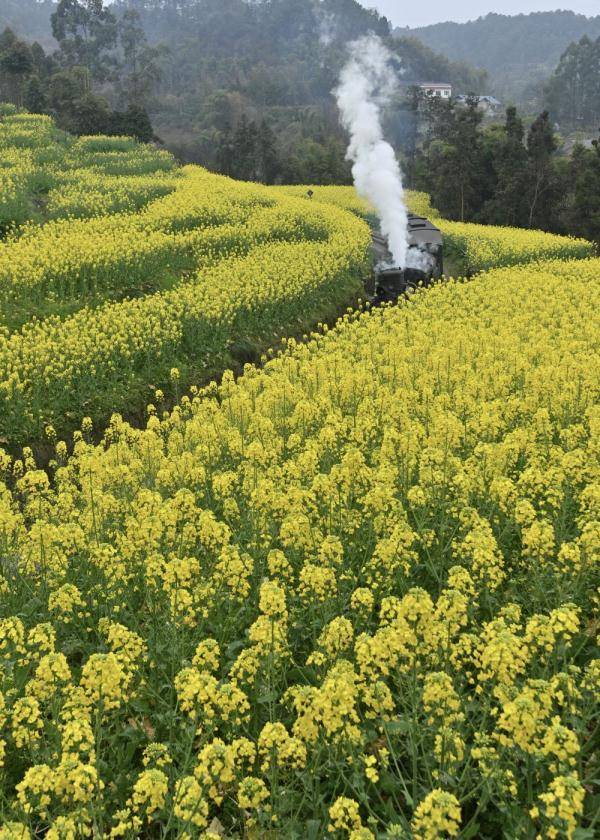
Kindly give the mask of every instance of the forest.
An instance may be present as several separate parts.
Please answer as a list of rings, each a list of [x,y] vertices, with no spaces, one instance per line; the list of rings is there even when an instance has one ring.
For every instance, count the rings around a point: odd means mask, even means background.
[[[331,94],[344,59],[346,42],[372,31],[389,40],[407,81],[438,77],[450,80],[463,91],[482,92],[486,75],[462,63],[453,63],[411,38],[391,42],[389,21],[352,0],[263,0],[254,4],[239,0],[119,0],[107,7],[96,0],[63,0],[59,3],[9,0],[9,11],[0,16],[0,29],[8,26],[18,39],[17,57],[3,57],[3,98],[18,100],[34,110],[49,110],[62,127],[75,133],[120,130],[126,122],[131,132],[144,139],[148,127],[139,110],[150,115],[156,135],[183,160],[197,162],[238,177],[298,183],[308,181],[347,182],[350,174],[345,159],[345,143]],[[36,46],[33,63],[25,54],[28,46],[35,39],[46,47]],[[41,28],[42,9],[48,18],[46,31]],[[95,34],[87,38],[84,28]]]
[[[411,35],[432,49],[445,55],[454,61],[464,61],[488,71],[490,84],[499,97],[520,104],[539,101],[543,94],[543,87],[570,43],[579,40],[586,34],[592,40],[600,36],[600,15],[590,18],[565,10],[559,10],[510,16],[493,13],[465,23],[445,22],[411,30],[397,29],[395,33],[401,36]]]
[[[504,124],[483,125],[483,116],[473,97],[465,106],[454,102],[428,101],[416,106],[414,112],[419,128],[416,134],[419,140],[407,153],[407,167],[412,185],[429,193],[436,208],[449,219],[532,228],[583,236],[597,241],[600,237],[600,145],[596,139],[588,148],[577,143],[570,155],[559,154],[559,141],[549,112],[545,110],[527,126],[514,105],[507,107]]]
[[[510,105],[504,123],[487,121],[476,104],[431,102],[411,83],[434,78],[452,81],[455,91],[473,95],[489,89],[486,73],[438,54],[411,36],[391,37],[389,21],[353,0],[266,0],[250,4],[241,0],[119,0],[108,7],[99,0],[61,0],[57,3],[28,0],[10,7],[5,21],[14,24],[0,35],[0,97],[35,112],[53,115],[60,127],[76,134],[130,134],[142,140],[156,139],[183,161],[200,163],[213,170],[240,179],[268,183],[351,184],[351,168],[345,156],[346,141],[332,96],[348,41],[374,29],[391,48],[402,83],[387,115],[386,131],[403,162],[409,186],[430,193],[436,207],[450,219],[530,227],[597,238],[600,234],[600,156],[597,145],[575,146],[567,157],[555,132],[596,124],[600,116],[600,40],[584,36],[566,47],[545,87],[541,114],[520,113]],[[26,31],[41,33],[45,46],[20,34]],[[49,35],[44,36],[41,13],[48,14]]]

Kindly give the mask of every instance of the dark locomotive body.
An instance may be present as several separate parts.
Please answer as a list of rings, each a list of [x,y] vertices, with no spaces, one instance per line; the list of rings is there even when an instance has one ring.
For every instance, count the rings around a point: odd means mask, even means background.
[[[409,261],[422,264],[423,268],[395,268],[386,238],[378,233],[373,233],[373,250],[375,262],[375,298],[377,302],[393,301],[402,295],[419,286],[426,286],[443,275],[443,241],[441,231],[427,219],[410,213],[408,219],[409,251],[413,249],[420,251],[416,259]]]

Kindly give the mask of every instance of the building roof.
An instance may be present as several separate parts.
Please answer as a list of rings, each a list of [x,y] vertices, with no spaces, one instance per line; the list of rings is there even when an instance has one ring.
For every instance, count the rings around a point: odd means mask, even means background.
[[[447,82],[419,82],[417,86],[431,88],[439,87],[448,88],[452,88],[452,84]]]
[[[461,94],[456,97],[459,101],[464,101],[470,98],[474,99],[478,102],[485,102],[491,105],[496,106],[501,106],[502,104],[497,98],[491,95],[471,95]]]

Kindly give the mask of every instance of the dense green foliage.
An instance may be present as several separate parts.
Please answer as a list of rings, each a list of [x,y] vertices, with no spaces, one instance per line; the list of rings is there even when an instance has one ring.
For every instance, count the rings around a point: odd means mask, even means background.
[[[39,10],[32,0],[24,0],[18,15],[0,16],[0,27],[15,22],[17,37],[8,52],[6,69],[0,68],[0,96],[35,111],[51,113],[62,127],[76,133],[130,133],[146,140],[152,133],[145,112],[150,112],[156,133],[181,159],[200,163],[234,177],[293,183],[349,183],[350,173],[345,157],[346,144],[331,92],[336,85],[348,41],[372,31],[388,40],[403,69],[403,79],[408,82],[443,77],[463,91],[482,91],[485,76],[462,63],[452,63],[411,38],[392,41],[388,21],[354,0],[259,0],[188,0],[119,0],[109,6],[92,0],[66,0],[46,6],[59,51],[48,57],[38,45],[28,46],[27,9],[32,5],[31,22],[39,21]]]
[[[338,126],[337,112],[330,92],[336,85],[347,42],[372,30],[384,38],[389,34],[389,23],[354,0],[326,0],[318,5],[311,0],[264,0],[260,2],[197,0],[187,3],[142,1],[135,4],[150,42],[164,41],[170,51],[170,60],[159,87],[154,114],[157,133],[177,154],[237,177],[253,177],[260,172],[266,180],[299,183],[316,180],[326,183],[349,183],[349,167],[344,161],[346,141]],[[452,64],[411,39],[393,45],[396,54],[401,58],[407,81],[441,75],[470,90],[481,89],[482,79],[468,67]],[[275,151],[265,129],[265,121],[276,136]],[[131,0],[118,0],[117,10],[131,7]]]
[[[53,54],[47,54],[38,42],[30,44],[20,38],[8,27],[0,35],[0,97],[34,112],[45,112],[56,116],[61,127],[78,134],[96,133],[133,135],[142,140],[150,140],[153,134],[146,108],[151,90],[159,75],[158,51],[149,47],[135,14],[125,15],[118,24],[113,14],[93,0],[61,0],[50,17],[54,34],[61,48]],[[115,93],[111,100],[99,95],[94,88],[111,83]]]
[[[558,143],[549,113],[543,111],[526,130],[515,107],[508,107],[504,125],[484,126],[481,112],[473,99],[465,107],[452,102],[432,102],[422,115],[427,125],[423,128],[424,142],[415,150],[410,163],[411,177],[416,188],[429,193],[436,208],[448,219],[542,229],[600,239],[600,218],[597,186],[600,182],[600,156],[596,143],[589,150],[577,145],[569,158],[557,155]]]
[[[600,117],[600,35],[595,41],[585,35],[580,41],[571,43],[563,55],[546,89],[546,97],[550,110],[555,117],[568,125],[596,126]]]
[[[543,83],[550,76],[564,51],[572,41],[579,40],[584,34],[594,39],[600,35],[600,15],[591,19],[570,11],[550,11],[523,15],[509,16],[492,13],[466,23],[445,22],[411,30],[410,33],[434,50],[448,56],[452,61],[465,61],[489,71],[491,88],[502,97],[519,101],[531,99],[532,94],[540,94],[541,90],[535,90],[536,83]],[[404,35],[406,30],[397,30],[397,34]]]

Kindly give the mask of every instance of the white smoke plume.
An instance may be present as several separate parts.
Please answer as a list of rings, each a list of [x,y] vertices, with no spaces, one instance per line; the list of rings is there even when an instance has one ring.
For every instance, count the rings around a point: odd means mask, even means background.
[[[351,135],[347,158],[353,162],[352,172],[357,191],[374,205],[380,219],[381,233],[387,237],[395,265],[403,268],[414,261],[422,262],[423,253],[414,248],[409,251],[406,208],[400,167],[392,146],[384,139],[381,121],[381,109],[390,99],[397,81],[391,62],[392,57],[380,38],[369,34],[349,44],[350,57],[341,74],[339,84],[334,92],[340,111],[342,123]]]
[[[435,259],[433,255],[423,248],[413,246],[408,248],[406,266],[404,267],[417,269],[427,274],[431,272],[435,266]]]

